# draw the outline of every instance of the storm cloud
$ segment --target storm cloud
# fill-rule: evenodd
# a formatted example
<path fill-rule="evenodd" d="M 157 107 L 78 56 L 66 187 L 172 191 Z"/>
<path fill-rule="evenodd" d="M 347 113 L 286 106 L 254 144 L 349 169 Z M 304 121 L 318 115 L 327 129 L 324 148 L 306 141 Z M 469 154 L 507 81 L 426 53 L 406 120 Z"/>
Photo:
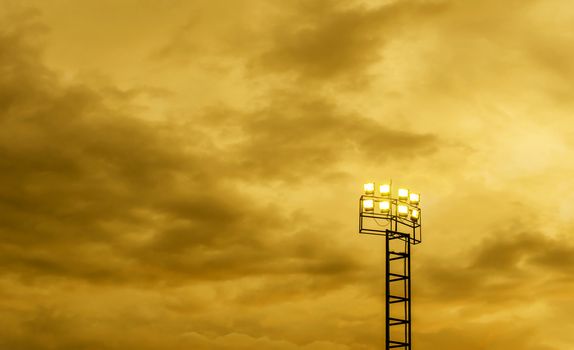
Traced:
<path fill-rule="evenodd" d="M 0 203 L 0 347 L 8 349 L 237 349 L 370 350 L 383 346 L 383 239 L 356 235 L 356 203 L 363 181 L 388 181 L 422 192 L 423 244 L 414 247 L 414 342 L 419 349 L 566 349 L 572 342 L 573 245 L 567 240 L 573 227 L 572 94 L 569 40 L 573 13 L 565 1 L 351 1 L 242 2 L 210 1 L 99 1 L 71 2 L 30 0 L 24 3 L 0 2 Z"/>

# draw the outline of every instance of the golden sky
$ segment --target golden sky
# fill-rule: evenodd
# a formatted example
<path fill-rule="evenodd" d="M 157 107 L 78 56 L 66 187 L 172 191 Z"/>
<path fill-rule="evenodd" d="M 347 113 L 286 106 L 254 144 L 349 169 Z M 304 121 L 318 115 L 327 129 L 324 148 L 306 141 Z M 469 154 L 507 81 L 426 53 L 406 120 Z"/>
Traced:
<path fill-rule="evenodd" d="M 384 239 L 357 234 L 357 202 L 363 182 L 392 180 L 421 193 L 424 242 L 413 249 L 414 348 L 418 350 L 562 350 L 574 347 L 574 156 L 574 7 L 570 0 L 295 0 L 291 1 L 233 0 L 0 0 L 0 350 L 212 349 L 345 350 L 381 349 L 384 336 Z"/>

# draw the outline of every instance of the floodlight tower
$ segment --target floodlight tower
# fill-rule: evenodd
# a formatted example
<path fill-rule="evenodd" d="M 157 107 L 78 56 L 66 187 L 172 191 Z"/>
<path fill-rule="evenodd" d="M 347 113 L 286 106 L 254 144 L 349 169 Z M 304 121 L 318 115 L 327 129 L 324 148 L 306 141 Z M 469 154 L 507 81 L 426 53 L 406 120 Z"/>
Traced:
<path fill-rule="evenodd" d="M 386 308 L 385 323 L 385 350 L 398 348 L 412 350 L 412 332 L 411 305 L 412 301 L 411 286 L 411 245 L 422 243 L 421 222 L 420 195 L 403 188 L 399 188 L 393 197 L 391 182 L 380 184 L 377 192 L 375 183 L 368 183 L 364 185 L 364 194 L 360 196 L 359 207 L 359 233 L 384 236 L 386 241 L 385 278 L 385 304 Z"/>

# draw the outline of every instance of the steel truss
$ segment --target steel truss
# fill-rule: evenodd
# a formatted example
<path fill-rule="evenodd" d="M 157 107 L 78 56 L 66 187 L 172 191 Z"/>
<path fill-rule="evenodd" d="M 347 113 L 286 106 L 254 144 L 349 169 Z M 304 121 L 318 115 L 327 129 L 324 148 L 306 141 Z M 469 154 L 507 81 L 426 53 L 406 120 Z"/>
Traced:
<path fill-rule="evenodd" d="M 373 196 L 361 196 L 359 207 L 359 232 L 365 234 L 385 236 L 385 350 L 398 349 L 412 350 L 412 329 L 411 306 L 412 301 L 411 286 L 411 245 L 422 243 L 421 226 L 420 218 L 416 223 L 398 216 L 396 206 L 404 203 L 395 199 L 384 198 L 384 200 L 390 200 L 394 209 L 386 214 L 380 214 L 373 211 L 365 211 L 362 204 L 365 198 L 377 200 L 381 199 Z"/>

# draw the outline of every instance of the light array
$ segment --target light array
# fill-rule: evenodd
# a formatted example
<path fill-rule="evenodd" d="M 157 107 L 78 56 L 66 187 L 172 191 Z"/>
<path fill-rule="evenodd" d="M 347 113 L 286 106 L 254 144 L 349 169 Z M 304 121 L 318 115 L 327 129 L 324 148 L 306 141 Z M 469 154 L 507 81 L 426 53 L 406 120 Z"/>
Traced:
<path fill-rule="evenodd" d="M 382 214 L 393 215 L 393 204 L 396 204 L 396 215 L 400 218 L 406 219 L 407 218 L 416 223 L 420 220 L 420 211 L 419 207 L 420 201 L 420 194 L 411 192 L 405 188 L 399 188 L 396 193 L 396 199 L 392 199 L 392 191 L 391 184 L 389 183 L 380 184 L 378 193 L 376 196 L 375 191 L 376 187 L 375 183 L 366 183 L 364 186 L 364 193 L 365 195 L 362 200 L 362 207 L 365 212 L 375 212 L 375 210 Z"/>

